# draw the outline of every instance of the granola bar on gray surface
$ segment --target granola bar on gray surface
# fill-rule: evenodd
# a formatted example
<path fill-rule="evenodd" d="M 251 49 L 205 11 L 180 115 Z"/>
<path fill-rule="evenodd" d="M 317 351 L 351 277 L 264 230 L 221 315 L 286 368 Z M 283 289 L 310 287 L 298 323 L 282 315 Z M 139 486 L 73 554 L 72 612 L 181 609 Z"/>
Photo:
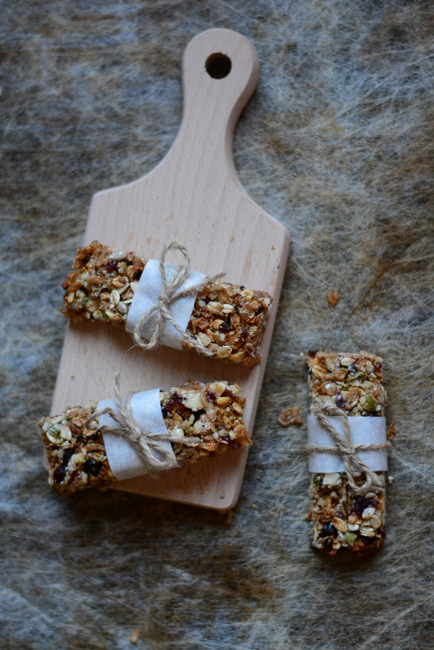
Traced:
<path fill-rule="evenodd" d="M 198 292 L 187 329 L 200 343 L 211 351 L 215 357 L 246 366 L 253 366 L 260 361 L 259 349 L 262 341 L 267 315 L 272 299 L 266 292 L 253 291 L 242 286 L 236 286 L 226 282 L 218 281 L 205 284 Z M 136 256 L 133 252 L 118 251 L 94 241 L 88 246 L 78 249 L 73 265 L 73 272 L 63 281 L 64 295 L 64 305 L 60 310 L 72 321 L 84 320 L 102 321 L 112 325 L 125 326 L 130 305 L 147 260 Z M 194 349 L 188 341 L 183 341 L 184 349 Z"/>
<path fill-rule="evenodd" d="M 171 441 L 172 449 L 179 464 L 186 462 L 191 463 L 225 452 L 229 447 L 240 449 L 252 442 L 242 419 L 245 400 L 238 386 L 224 381 L 215 381 L 211 383 L 188 382 L 180 387 L 160 392 L 161 410 L 169 435 L 179 440 Z M 66 495 L 91 486 L 108 486 L 116 480 L 108 462 L 103 436 L 103 428 L 94 421 L 86 423 L 91 415 L 96 412 L 97 402 L 85 407 L 80 406 L 68 409 L 60 415 L 42 418 L 38 423 L 45 445 L 49 468 L 49 483 Z"/>
<path fill-rule="evenodd" d="M 311 473 L 309 492 L 311 503 L 308 519 L 312 520 L 311 541 L 313 547 L 333 554 L 343 549 L 356 552 L 363 552 L 369 549 L 378 548 L 385 536 L 385 472 L 376 472 L 382 484 L 381 489 L 373 489 L 365 495 L 356 495 L 348 482 L 348 478 L 346 472 L 334 473 Z M 325 353 L 320 351 L 307 353 L 307 361 L 309 368 L 309 395 L 311 404 L 316 404 L 327 415 L 334 415 L 336 407 L 345 412 L 349 416 L 376 417 L 385 415 L 386 401 L 386 392 L 382 384 L 382 358 L 366 352 L 354 353 Z M 366 478 L 364 472 L 354 478 L 357 485 L 363 485 Z"/>

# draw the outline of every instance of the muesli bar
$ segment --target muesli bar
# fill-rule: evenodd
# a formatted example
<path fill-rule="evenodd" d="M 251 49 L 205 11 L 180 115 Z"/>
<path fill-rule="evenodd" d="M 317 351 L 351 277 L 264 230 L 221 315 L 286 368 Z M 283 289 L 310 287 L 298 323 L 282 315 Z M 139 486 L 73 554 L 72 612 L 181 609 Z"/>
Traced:
<path fill-rule="evenodd" d="M 239 449 L 252 442 L 242 420 L 244 400 L 239 387 L 222 380 L 206 384 L 191 382 L 169 391 L 160 391 L 161 412 L 170 437 L 180 438 L 170 443 L 178 463 L 192 463 L 226 451 L 229 447 Z M 116 480 L 108 462 L 101 428 L 95 420 L 86 423 L 91 415 L 96 412 L 97 402 L 85 407 L 80 406 L 68 409 L 58 416 L 42 418 L 38 423 L 45 445 L 49 468 L 49 484 L 65 495 L 92 486 L 108 486 Z"/>
<path fill-rule="evenodd" d="M 266 319 L 272 298 L 264 291 L 253 291 L 242 286 L 236 286 L 226 282 L 218 281 L 205 284 L 198 292 L 187 329 L 200 343 L 211 351 L 215 357 L 246 366 L 253 366 L 260 361 L 259 349 L 263 336 Z M 112 325 L 125 326 L 129 309 L 147 260 L 137 256 L 132 252 L 119 251 L 94 241 L 89 245 L 77 250 L 72 273 L 68 275 L 62 285 L 65 291 L 61 312 L 72 321 L 87 319 L 91 321 L 102 321 Z M 184 349 L 193 349 L 191 344 L 183 340 Z"/>
<path fill-rule="evenodd" d="M 349 484 L 346 472 L 310 474 L 309 494 L 312 500 L 308 517 L 312 521 L 311 540 L 312 546 L 317 549 L 326 550 L 332 554 L 344 549 L 355 552 L 360 552 L 379 547 L 385 535 L 385 472 L 376 472 L 383 487 L 373 489 L 363 495 L 356 495 Z M 385 415 L 386 401 L 386 392 L 382 384 L 382 358 L 366 352 L 354 353 L 327 353 L 320 351 L 307 353 L 310 399 L 311 405 L 317 405 L 325 415 L 335 415 L 334 409 L 339 408 L 349 416 L 377 417 Z M 360 486 L 364 484 L 367 475 L 362 471 L 359 476 L 354 476 L 356 484 Z"/>

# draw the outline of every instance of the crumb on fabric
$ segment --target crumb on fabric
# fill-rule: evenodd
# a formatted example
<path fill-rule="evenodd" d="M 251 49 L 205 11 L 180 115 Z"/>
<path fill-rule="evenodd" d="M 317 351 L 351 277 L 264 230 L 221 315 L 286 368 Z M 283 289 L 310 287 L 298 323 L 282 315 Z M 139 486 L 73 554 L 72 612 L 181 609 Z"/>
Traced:
<path fill-rule="evenodd" d="M 338 291 L 328 291 L 327 294 L 327 299 L 329 307 L 330 308 L 334 308 L 337 303 L 339 299 L 339 295 Z"/>
<path fill-rule="evenodd" d="M 396 434 L 396 426 L 395 422 L 392 422 L 387 431 L 386 436 L 388 440 L 393 440 Z"/>
<path fill-rule="evenodd" d="M 136 644 L 138 640 L 140 632 L 140 630 L 138 627 L 134 627 L 131 633 L 130 638 L 130 642 L 134 644 Z"/>
<path fill-rule="evenodd" d="M 290 407 L 283 410 L 279 413 L 278 420 L 282 426 L 287 427 L 293 425 L 302 425 L 303 422 L 299 414 L 299 407 Z"/>

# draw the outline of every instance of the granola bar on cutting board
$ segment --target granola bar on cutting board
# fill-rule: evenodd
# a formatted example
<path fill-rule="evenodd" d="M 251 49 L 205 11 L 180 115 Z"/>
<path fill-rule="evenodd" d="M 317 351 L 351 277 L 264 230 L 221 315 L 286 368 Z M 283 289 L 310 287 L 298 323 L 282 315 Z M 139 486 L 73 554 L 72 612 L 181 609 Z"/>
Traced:
<path fill-rule="evenodd" d="M 260 362 L 260 350 L 268 313 L 272 298 L 265 292 L 237 286 L 220 280 L 208 282 L 198 290 L 187 328 L 188 333 L 215 358 L 251 367 Z M 96 323 L 126 327 L 128 316 L 137 287 L 147 264 L 147 260 L 136 256 L 133 252 L 122 252 L 93 241 L 90 245 L 77 250 L 72 271 L 61 285 L 65 288 L 64 305 L 61 310 L 71 321 L 78 322 L 86 319 Z M 182 342 L 182 349 L 195 349 L 188 339 Z"/>
<path fill-rule="evenodd" d="M 240 388 L 223 381 L 210 383 L 190 382 L 182 386 L 159 392 L 159 404 L 174 458 L 179 465 L 212 458 L 231 449 L 241 449 L 252 442 L 242 420 L 245 398 L 241 395 Z M 54 417 L 44 418 L 38 423 L 45 444 L 50 485 L 63 494 L 68 494 L 90 487 L 115 486 L 116 468 L 111 466 L 113 459 L 105 445 L 104 428 L 97 414 L 99 404 L 93 403 L 86 407 L 78 406 Z"/>
<path fill-rule="evenodd" d="M 232 135 L 239 115 L 255 88 L 259 74 L 258 57 L 248 39 L 230 30 L 216 29 L 202 33 L 190 42 L 183 56 L 184 114 L 178 137 L 165 159 L 146 176 L 127 185 L 98 193 L 93 198 L 83 243 L 99 240 L 122 250 L 142 251 L 158 259 L 163 243 L 176 240 L 188 248 L 192 267 L 208 274 L 226 271 L 226 281 L 268 292 L 273 299 L 261 347 L 261 363 L 252 369 L 199 357 L 195 354 L 164 348 L 148 353 L 132 348 L 130 335 L 120 328 L 94 328 L 90 323 L 70 324 L 66 335 L 52 407 L 52 414 L 63 412 L 66 406 L 88 403 L 89 398 L 102 399 L 113 393 L 114 375 L 120 370 L 124 392 L 145 390 L 158 386 L 175 386 L 195 377 L 207 382 L 219 377 L 240 385 L 246 398 L 244 422 L 251 433 L 273 329 L 289 246 L 289 232 L 260 208 L 249 198 L 240 184 L 233 166 L 231 147 Z M 157 497 L 219 509 L 231 508 L 237 501 L 248 451 L 226 454 L 212 461 L 183 467 L 156 478 L 143 477 L 119 482 L 120 489 Z M 214 71 L 219 56 L 227 66 L 220 67 L 224 78 Z"/>

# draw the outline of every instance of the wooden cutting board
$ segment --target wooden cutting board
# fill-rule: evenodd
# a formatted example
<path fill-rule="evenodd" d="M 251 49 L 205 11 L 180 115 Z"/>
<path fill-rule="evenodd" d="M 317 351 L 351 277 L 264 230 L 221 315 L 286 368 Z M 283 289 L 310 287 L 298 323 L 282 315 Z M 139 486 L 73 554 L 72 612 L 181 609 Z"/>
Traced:
<path fill-rule="evenodd" d="M 129 184 L 97 193 L 93 198 L 83 243 L 94 240 L 121 249 L 133 250 L 140 256 L 158 258 L 163 243 L 175 240 L 185 245 L 190 252 L 193 269 L 209 274 L 225 271 L 227 281 L 266 291 L 275 296 L 262 347 L 262 362 L 254 370 L 200 357 L 195 353 L 162 348 L 148 353 L 132 346 L 132 337 L 122 329 L 90 323 L 69 326 L 64 343 L 52 408 L 53 415 L 64 411 L 67 406 L 113 397 L 114 373 L 120 370 L 122 392 L 141 391 L 156 387 L 167 388 L 192 380 L 226 379 L 241 386 L 247 399 L 244 420 L 252 433 L 289 247 L 289 233 L 285 228 L 262 210 L 249 198 L 239 182 L 232 160 L 232 136 L 240 113 L 253 92 L 259 76 L 259 63 L 255 50 L 247 39 L 235 32 L 223 29 L 213 29 L 200 34 L 188 44 L 183 58 L 184 115 L 177 139 L 164 160 L 149 174 Z M 142 477 L 119 482 L 116 488 L 151 496 L 223 510 L 231 508 L 237 502 L 248 451 L 229 451 L 217 458 L 163 473 L 156 478 Z M 181 262 L 169 257 L 167 261 Z"/>

